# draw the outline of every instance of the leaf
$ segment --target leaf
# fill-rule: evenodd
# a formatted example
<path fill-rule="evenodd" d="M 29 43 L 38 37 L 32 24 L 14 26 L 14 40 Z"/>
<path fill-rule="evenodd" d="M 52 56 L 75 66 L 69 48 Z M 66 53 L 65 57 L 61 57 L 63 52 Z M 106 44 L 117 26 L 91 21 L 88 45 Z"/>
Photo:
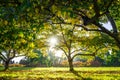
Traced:
<path fill-rule="evenodd" d="M 18 36 L 22 38 L 24 37 L 24 36 L 23 32 L 19 32 L 19 35 Z"/>
<path fill-rule="evenodd" d="M 39 13 L 39 9 L 37 7 L 35 10 L 35 13 Z"/>
<path fill-rule="evenodd" d="M 30 44 L 29 42 L 29 47 L 32 48 L 36 47 L 35 46 L 33 42 L 31 42 Z"/>
<path fill-rule="evenodd" d="M 8 25 L 8 21 L 6 19 L 4 22 L 5 25 Z"/>

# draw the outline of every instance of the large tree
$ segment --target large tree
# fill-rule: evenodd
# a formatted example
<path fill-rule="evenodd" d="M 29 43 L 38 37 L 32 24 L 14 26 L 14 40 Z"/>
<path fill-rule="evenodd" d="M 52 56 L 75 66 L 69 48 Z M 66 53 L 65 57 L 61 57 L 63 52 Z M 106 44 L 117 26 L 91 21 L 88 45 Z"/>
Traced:
<path fill-rule="evenodd" d="M 106 0 L 108 1 L 102 0 L 83 0 L 85 1 L 81 0 L 81 1 L 76 0 L 72 1 L 72 0 L 69 1 L 65 0 L 66 1 L 62 0 L 63 1 L 55 0 L 50 0 L 53 1 L 51 6 L 50 4 L 47 8 L 49 11 L 49 12 L 54 14 L 54 18 L 50 19 L 53 20 L 53 23 L 60 24 L 65 24 L 74 25 L 82 28 L 87 31 L 95 31 L 104 33 L 108 35 L 113 38 L 116 43 L 116 44 L 120 49 L 120 39 L 119 30 L 119 26 L 116 26 L 115 21 L 115 20 L 119 20 L 119 18 L 118 18 L 120 15 L 119 16 L 120 10 L 119 11 L 120 5 L 120 1 L 118 0 Z M 105 27 L 104 27 L 102 23 L 106 23 L 106 21 L 111 23 L 112 27 L 112 31 L 111 31 L 107 28 L 111 28 L 109 26 Z M 76 21 L 75 20 L 83 22 L 83 23 L 80 24 L 76 23 Z M 55 18 L 56 16 L 57 21 L 60 21 L 56 23 Z M 89 25 L 94 25 L 94 27 L 89 27 Z M 71 21 L 66 20 L 66 18 L 69 19 L 71 19 Z"/>
<path fill-rule="evenodd" d="M 11 1 L 7 0 L 9 1 L 0 1 L 0 37 L 1 35 L 0 42 L 0 57 L 3 61 L 5 65 L 3 66 L 5 66 L 5 70 L 7 70 L 8 69 L 10 60 L 12 60 L 16 55 L 17 57 L 19 53 L 20 55 L 24 53 L 28 54 L 28 53 L 32 52 L 31 49 L 33 49 L 35 47 L 34 42 L 35 37 L 36 39 L 36 34 L 38 29 L 37 28 L 39 24 L 35 24 L 38 22 L 34 22 L 34 18 L 32 22 L 30 18 L 28 20 L 27 17 L 29 16 L 24 16 L 26 13 L 23 12 L 26 11 L 27 7 L 24 6 L 27 4 L 23 4 L 26 2 L 22 1 L 21 2 L 15 1 Z"/>
<path fill-rule="evenodd" d="M 19 48 L 20 47 L 14 45 L 21 45 L 18 42 L 20 38 L 17 37 L 18 34 L 22 35 L 20 36 L 25 46 L 26 42 L 30 42 L 26 40 L 26 38 L 28 39 L 27 35 L 29 35 L 31 34 L 32 38 L 30 37 L 28 37 L 33 40 L 34 36 L 32 33 L 34 33 L 34 31 L 39 31 L 39 28 L 44 26 L 43 23 L 48 22 L 51 24 L 68 24 L 74 26 L 80 27 L 87 31 L 94 31 L 101 32 L 107 34 L 113 38 L 119 48 L 120 48 L 120 42 L 119 26 L 116 26 L 114 20 L 114 19 L 119 20 L 120 14 L 120 1 L 118 0 L 61 0 L 39 0 L 33 1 L 35 0 L 8 0 L 4 1 L 0 1 L 0 32 L 1 38 L 0 49 L 10 50 L 10 48 L 13 49 Z M 112 31 L 111 31 L 104 27 L 101 23 L 105 22 L 105 20 L 109 21 L 111 23 L 112 27 Z M 9 47 L 7 46 L 8 44 L 12 46 Z M 24 33 L 25 37 L 22 37 L 23 35 Z M 95 27 L 93 27 L 89 26 L 91 25 Z M 33 43 L 30 44 L 33 45 Z M 80 23 L 77 22 L 79 21 Z"/>
<path fill-rule="evenodd" d="M 46 1 L 40 0 L 42 1 L 36 0 L 37 1 L 31 0 L 20 0 L 22 1 L 16 0 L 7 0 L 5 1 L 0 1 L 0 2 L 1 9 L 0 10 L 2 15 L 0 15 L 2 19 L 10 19 L 9 21 L 11 22 L 10 20 L 14 19 L 19 21 L 19 23 L 23 23 L 24 24 L 27 20 L 27 25 L 30 21 L 30 23 L 37 23 L 33 25 L 35 26 L 37 25 L 41 25 L 45 22 L 48 22 L 48 20 L 51 24 L 51 20 L 54 22 L 59 21 L 59 23 L 66 24 L 71 24 L 76 26 L 81 27 L 86 30 L 89 31 L 96 31 L 105 33 L 112 37 L 115 41 L 118 47 L 120 47 L 119 31 L 118 28 L 120 26 L 116 26 L 115 21 L 115 20 L 119 20 L 120 12 L 120 1 L 118 0 L 106 0 L 108 1 L 102 0 L 79 0 L 81 1 L 76 0 L 72 1 L 73 0 L 61 0 L 63 1 L 55 0 L 44 0 Z M 109 28 L 109 26 L 106 28 L 101 24 L 102 21 L 102 24 L 105 20 L 109 21 L 111 23 L 112 27 L 112 31 L 109 31 L 107 28 Z M 83 21 L 83 23 L 81 24 L 77 24 L 74 20 L 73 22 L 74 18 L 76 20 Z M 68 18 L 72 20 L 70 22 L 65 20 L 65 16 L 67 15 L 67 19 Z M 93 28 L 91 28 L 87 25 L 95 25 L 95 27 Z M 6 20 L 5 23 L 7 23 Z M 103 18 L 106 17 L 108 18 Z M 25 25 L 24 26 L 25 28 Z"/>

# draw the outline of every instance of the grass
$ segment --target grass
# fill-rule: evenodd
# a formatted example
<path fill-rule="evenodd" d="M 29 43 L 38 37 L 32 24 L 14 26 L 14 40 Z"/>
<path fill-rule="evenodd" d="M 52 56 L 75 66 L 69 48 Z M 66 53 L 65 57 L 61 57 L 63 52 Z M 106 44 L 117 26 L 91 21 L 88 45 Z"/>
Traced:
<path fill-rule="evenodd" d="M 100 80 L 119 80 L 120 78 L 120 67 L 83 67 L 75 68 L 75 72 L 70 72 L 68 68 L 57 67 L 43 68 L 25 67 L 10 67 L 10 70 L 8 71 L 2 72 L 1 70 L 0 75 L 0 80 L 17 80 L 15 79 L 20 80 L 83 80 L 81 79 L 88 80 L 97 80 L 95 79 Z M 1 66 L 0 71 L 2 68 Z"/>

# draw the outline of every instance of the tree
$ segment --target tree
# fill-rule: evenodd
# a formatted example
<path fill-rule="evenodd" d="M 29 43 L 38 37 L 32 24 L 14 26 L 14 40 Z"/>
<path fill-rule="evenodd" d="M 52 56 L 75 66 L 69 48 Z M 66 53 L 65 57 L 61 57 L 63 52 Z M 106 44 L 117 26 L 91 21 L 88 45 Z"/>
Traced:
<path fill-rule="evenodd" d="M 3 70 L 7 70 L 9 66 L 10 61 L 16 56 L 17 52 L 14 50 L 8 50 L 10 51 L 5 51 L 0 53 L 0 60 L 1 58 L 4 63 L 4 65 L 5 69 Z"/>
<path fill-rule="evenodd" d="M 96 31 L 108 34 L 110 36 L 115 40 L 118 47 L 119 47 L 120 42 L 118 28 L 115 24 L 114 20 L 112 19 L 118 20 L 120 15 L 119 14 L 120 10 L 119 9 L 120 1 L 118 0 L 107 0 L 109 1 L 99 0 L 80 1 L 76 0 L 72 1 L 67 1 L 61 0 L 63 1 L 56 0 L 52 0 L 40 1 L 38 0 L 34 1 L 30 0 L 12 1 L 9 0 L 5 1 L 1 1 L 0 7 L 1 5 L 1 13 L 6 13 L 3 15 L 1 15 L 2 18 L 17 19 L 20 21 L 27 21 L 27 23 L 31 22 L 34 23 L 38 23 L 33 25 L 43 25 L 44 22 L 51 22 L 51 20 L 54 22 L 59 21 L 59 23 L 66 24 L 73 24 L 84 29 L 88 31 Z M 110 31 L 101 24 L 100 22 L 105 22 L 105 20 L 110 21 L 111 24 L 113 29 Z M 66 18 L 71 18 L 76 20 L 83 21 L 83 24 L 76 24 L 74 21 L 70 22 L 65 21 L 64 16 L 67 16 L 65 15 L 70 15 Z M 89 25 L 95 25 L 95 27 L 93 28 L 89 28 L 88 24 Z M 12 12 L 12 14 L 8 14 L 8 13 Z M 103 18 L 103 17 L 107 17 L 108 18 Z M 8 7 L 6 10 L 6 6 Z M 7 3 L 9 4 L 6 4 Z M 11 15 L 13 16 L 10 16 Z"/>
<path fill-rule="evenodd" d="M 97 52 L 100 48 L 98 47 L 95 49 L 90 43 L 88 43 L 91 38 L 91 42 L 92 40 L 95 36 L 96 33 L 94 31 L 94 35 L 89 36 L 89 34 L 93 34 L 91 33 L 89 33 L 84 30 L 81 29 L 75 26 L 65 25 L 60 24 L 56 24 L 52 25 L 53 32 L 52 32 L 55 37 L 56 35 L 56 37 L 58 40 L 58 44 L 57 44 L 54 46 L 52 47 L 56 49 L 54 50 L 62 50 L 66 57 L 67 57 L 69 65 L 70 71 L 74 71 L 73 66 L 73 60 L 75 57 L 80 55 L 85 56 L 95 56 Z M 92 48 L 90 47 L 92 46 Z"/>
<path fill-rule="evenodd" d="M 55 14 L 56 19 L 60 21 L 58 22 L 54 21 L 55 19 L 53 21 L 53 23 L 60 24 L 65 24 L 74 25 L 82 28 L 87 31 L 95 31 L 104 33 L 108 35 L 113 38 L 116 43 L 116 44 L 120 49 L 120 43 L 119 32 L 118 28 L 119 26 L 117 27 L 115 23 L 114 19 L 118 20 L 119 19 L 115 16 L 120 16 L 119 13 L 120 11 L 118 9 L 120 8 L 119 5 L 120 1 L 118 0 L 110 0 L 106 1 L 102 0 L 97 0 L 81 1 L 80 2 L 77 0 L 73 0 L 75 1 L 54 1 L 52 7 L 50 7 L 51 13 Z M 109 21 L 111 23 L 112 27 L 112 31 L 110 31 L 101 24 L 101 23 L 105 23 L 105 20 Z M 84 22 L 80 24 L 79 24 L 74 21 L 77 20 Z M 68 19 L 71 19 L 71 21 L 67 21 L 66 19 L 66 15 Z M 94 25 L 94 27 L 89 27 L 89 25 Z M 119 11 L 116 11 L 117 10 Z M 113 13 L 114 12 L 116 13 Z"/>
<path fill-rule="evenodd" d="M 37 14 L 36 10 L 33 10 L 32 7 L 32 3 L 28 3 L 30 2 L 28 0 L 20 1 L 14 1 L 9 0 L 5 1 L 0 1 L 0 15 L 1 13 L 0 18 L 0 37 L 1 35 L 0 42 L 0 57 L 3 61 L 5 65 L 5 70 L 7 70 L 8 69 L 10 60 L 14 58 L 15 56 L 16 58 L 16 53 L 18 57 L 18 53 L 20 55 L 32 55 L 32 50 L 35 46 L 34 41 L 36 37 L 37 31 L 39 31 L 40 24 L 36 24 L 40 22 L 38 19 L 36 22 L 36 18 L 32 19 L 34 18 L 31 19 L 32 16 L 33 18 L 33 14 L 30 14 L 35 12 Z M 3 50 L 6 54 L 6 55 L 3 54 Z M 27 10 L 27 14 L 26 12 Z M 36 17 L 38 17 L 37 15 Z"/>
<path fill-rule="evenodd" d="M 119 20 L 120 14 L 119 16 L 120 10 L 119 11 L 120 1 L 118 0 L 106 0 L 108 1 L 102 0 L 91 0 L 87 1 L 87 0 L 82 1 L 74 0 L 61 0 L 63 1 L 57 0 L 44 0 L 46 1 L 40 0 L 42 1 L 36 0 L 37 1 L 31 0 L 7 0 L 5 1 L 0 1 L 0 25 L 0 36 L 2 36 L 0 40 L 0 48 L 1 50 L 5 49 L 6 50 L 15 49 L 19 49 L 19 45 L 24 43 L 24 47 L 29 43 L 27 42 L 31 42 L 30 46 L 34 46 L 32 42 L 33 42 L 33 38 L 35 37 L 36 31 L 38 32 L 40 27 L 45 27 L 45 25 L 42 25 L 46 22 L 48 22 L 51 24 L 65 24 L 80 27 L 85 30 L 88 31 L 95 31 L 106 34 L 113 38 L 117 46 L 120 48 L 120 41 L 119 26 L 116 26 L 114 21 L 113 18 L 117 20 Z M 112 31 L 111 31 L 104 27 L 101 23 L 105 23 L 105 21 L 110 21 L 110 22 L 112 26 Z M 22 40 L 18 44 L 17 42 L 20 40 L 21 39 L 17 37 L 18 34 L 20 34 L 22 33 L 21 37 Z M 7 46 L 8 44 L 12 46 Z M 25 37 L 23 37 L 23 33 Z M 2 37 L 6 36 L 5 37 L 5 38 Z M 26 39 L 27 37 L 27 41 Z"/>

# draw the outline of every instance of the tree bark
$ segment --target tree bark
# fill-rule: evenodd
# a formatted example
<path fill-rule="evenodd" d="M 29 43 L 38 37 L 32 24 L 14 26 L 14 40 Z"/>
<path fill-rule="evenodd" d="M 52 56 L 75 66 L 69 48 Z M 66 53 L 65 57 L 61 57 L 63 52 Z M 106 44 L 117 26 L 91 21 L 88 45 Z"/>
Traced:
<path fill-rule="evenodd" d="M 69 71 L 74 71 L 73 65 L 73 61 L 71 57 L 68 57 L 69 69 Z"/>
<path fill-rule="evenodd" d="M 107 12 L 106 15 L 111 24 L 113 29 L 113 33 L 117 34 L 118 33 L 116 25 L 114 21 L 109 12 Z"/>
<path fill-rule="evenodd" d="M 10 60 L 8 60 L 4 62 L 4 71 L 8 70 L 9 68 L 9 64 Z"/>
<path fill-rule="evenodd" d="M 112 36 L 115 40 L 117 45 L 119 48 L 120 50 L 120 40 L 118 36 L 119 36 L 117 27 L 114 20 L 111 16 L 109 12 L 107 12 L 106 15 L 111 24 L 111 25 L 113 29 L 113 36 Z"/>

